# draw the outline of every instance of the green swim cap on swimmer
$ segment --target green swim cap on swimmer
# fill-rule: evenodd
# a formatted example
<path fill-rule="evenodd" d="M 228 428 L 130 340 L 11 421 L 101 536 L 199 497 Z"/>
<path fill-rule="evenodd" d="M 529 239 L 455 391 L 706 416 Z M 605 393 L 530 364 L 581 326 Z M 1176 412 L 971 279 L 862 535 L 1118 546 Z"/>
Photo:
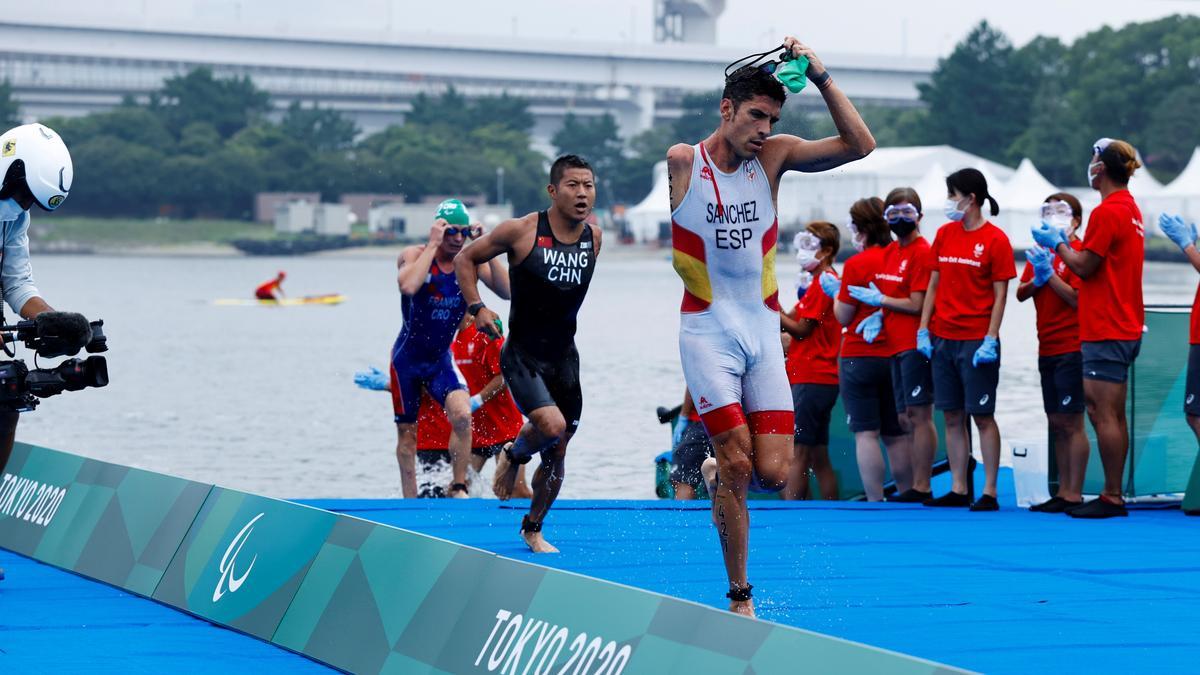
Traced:
<path fill-rule="evenodd" d="M 798 93 L 804 89 L 807 83 L 807 77 L 806 73 L 809 63 L 807 57 L 800 56 L 793 59 L 785 60 L 781 65 L 777 67 L 774 74 L 779 81 L 784 84 L 791 93 Z"/>
<path fill-rule="evenodd" d="M 435 219 L 445 219 L 449 225 L 456 226 L 465 226 L 470 224 L 470 216 L 464 204 L 459 199 L 447 199 L 439 204 L 435 215 Z"/>

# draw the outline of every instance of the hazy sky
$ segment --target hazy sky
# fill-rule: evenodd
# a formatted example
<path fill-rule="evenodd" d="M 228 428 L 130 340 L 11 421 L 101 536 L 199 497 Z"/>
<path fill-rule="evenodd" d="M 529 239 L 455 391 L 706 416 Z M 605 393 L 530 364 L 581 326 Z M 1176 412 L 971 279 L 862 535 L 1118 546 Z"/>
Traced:
<path fill-rule="evenodd" d="M 386 38 L 405 33 L 489 37 L 647 43 L 653 40 L 653 0 L 456 0 L 447 3 L 422 0 L 158 0 L 55 0 L 56 13 L 49 15 L 37 4 L 22 3 L 6 8 L 0 21 L 26 21 L 174 30 L 241 30 L 286 35 Z M 945 56 L 980 19 L 988 19 L 1020 46 L 1036 35 L 1055 35 L 1066 42 L 1106 24 L 1116 27 L 1132 21 L 1145 21 L 1173 14 L 1200 13 L 1200 0 L 1000 0 L 996 2 L 912 0 L 769 1 L 729 0 L 718 24 L 718 44 L 749 51 L 768 47 L 793 33 L 822 53 L 865 53 L 932 57 Z"/>
<path fill-rule="evenodd" d="M 1200 0 L 1002 0 L 998 2 L 903 0 L 848 0 L 840 2 L 797 2 L 729 0 L 718 24 L 718 42 L 724 46 L 741 47 L 770 43 L 791 32 L 823 51 L 942 57 L 982 18 L 1002 29 L 1019 46 L 1037 35 L 1054 35 L 1068 41 L 1106 24 L 1116 27 L 1132 21 L 1146 21 L 1169 15 L 1200 12 Z M 515 2 L 494 2 L 487 0 L 460 0 L 454 3 L 432 3 L 407 15 L 408 28 L 422 32 L 438 32 L 449 25 L 470 33 L 528 37 L 543 35 L 591 40 L 648 42 L 652 40 L 653 0 L 604 0 L 600 2 L 581 2 L 574 0 L 522 0 Z"/>

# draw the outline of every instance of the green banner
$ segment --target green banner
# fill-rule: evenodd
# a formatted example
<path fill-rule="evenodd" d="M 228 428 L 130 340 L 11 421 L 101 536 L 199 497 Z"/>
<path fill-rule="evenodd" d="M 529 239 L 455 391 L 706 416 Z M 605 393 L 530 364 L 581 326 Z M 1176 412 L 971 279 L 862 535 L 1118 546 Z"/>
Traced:
<path fill-rule="evenodd" d="M 934 663 L 814 633 L 737 616 L 727 612 L 625 586 L 496 556 L 489 552 L 315 508 L 98 461 L 19 443 L 0 483 L 0 546 L 129 590 L 351 672 L 637 675 L 667 673 L 795 673 L 798 660 L 815 672 L 952 673 L 957 671 Z"/>
<path fill-rule="evenodd" d="M 153 592 L 212 486 L 100 461 L 18 442 L 0 480 L 0 546 L 42 561 L 147 596 Z"/>
<path fill-rule="evenodd" d="M 675 673 L 794 673 L 797 657 L 815 672 L 958 673 L 933 663 L 818 634 L 741 617 L 720 610 L 628 587 L 509 559 L 437 539 L 343 516 L 334 527 L 279 627 L 273 642 L 350 672 L 421 673 L 603 673 L 607 675 Z"/>
<path fill-rule="evenodd" d="M 153 599 L 269 641 L 338 517 L 327 511 L 214 486 L 153 595 Z"/>

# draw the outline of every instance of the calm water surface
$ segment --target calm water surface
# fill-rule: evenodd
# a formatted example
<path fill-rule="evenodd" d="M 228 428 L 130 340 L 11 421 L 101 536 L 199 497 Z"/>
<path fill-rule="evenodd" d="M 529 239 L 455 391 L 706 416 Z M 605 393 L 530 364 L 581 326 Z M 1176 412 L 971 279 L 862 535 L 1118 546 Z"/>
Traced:
<path fill-rule="evenodd" d="M 45 401 L 37 411 L 22 416 L 18 439 L 107 460 L 281 497 L 383 497 L 399 495 L 390 396 L 362 390 L 352 384 L 353 371 L 372 365 L 384 368 L 401 321 L 393 258 L 374 252 L 285 259 L 64 256 L 38 256 L 34 262 L 38 287 L 54 306 L 104 318 L 109 341 L 110 387 L 65 394 Z M 668 431 L 656 422 L 654 407 L 679 403 L 683 388 L 676 342 L 681 286 L 664 252 L 622 251 L 613 247 L 602 256 L 580 317 L 578 338 L 585 400 L 582 425 L 568 453 L 568 477 L 561 496 L 576 498 L 652 498 L 652 458 L 667 447 Z M 1006 441 L 1045 433 L 1036 363 L 1036 339 L 1033 306 L 1010 299 L 1002 331 L 1003 361 L 997 418 Z M 212 299 L 243 297 L 279 269 L 287 269 L 290 295 L 342 292 L 350 297 L 342 306 L 281 308 L 213 306 Z M 1197 274 L 1182 265 L 1147 264 L 1147 302 L 1191 303 Z M 779 260 L 783 294 L 790 295 L 795 268 L 792 259 Z"/>

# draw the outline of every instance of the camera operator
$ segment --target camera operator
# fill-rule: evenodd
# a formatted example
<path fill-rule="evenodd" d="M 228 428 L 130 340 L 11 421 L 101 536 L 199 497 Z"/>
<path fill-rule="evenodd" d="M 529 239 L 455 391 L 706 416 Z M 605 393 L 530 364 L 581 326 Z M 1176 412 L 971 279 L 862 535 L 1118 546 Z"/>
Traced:
<path fill-rule="evenodd" d="M 31 319 L 52 309 L 40 295 L 33 282 L 29 248 L 30 209 L 35 205 L 46 211 L 54 211 L 66 200 L 73 181 L 73 166 L 67 147 L 56 132 L 40 124 L 28 124 L 11 129 L 0 136 L 0 174 L 3 178 L 0 195 L 0 290 L 6 303 L 23 318 Z M 0 408 L 0 473 L 7 462 L 13 447 L 19 412 Z M 4 309 L 0 305 L 0 317 Z"/>

